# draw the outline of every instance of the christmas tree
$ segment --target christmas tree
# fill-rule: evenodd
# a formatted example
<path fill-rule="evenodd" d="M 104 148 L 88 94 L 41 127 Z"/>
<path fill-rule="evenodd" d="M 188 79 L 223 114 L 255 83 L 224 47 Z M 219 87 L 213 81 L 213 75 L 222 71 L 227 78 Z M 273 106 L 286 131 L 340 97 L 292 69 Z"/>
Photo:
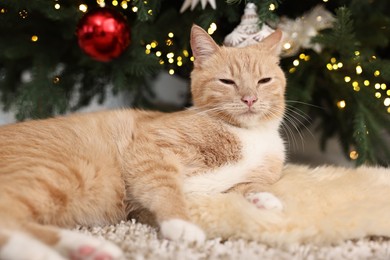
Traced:
<path fill-rule="evenodd" d="M 17 119 L 42 118 L 75 110 L 86 105 L 96 96 L 103 101 L 107 92 L 106 87 L 111 82 L 113 92 L 131 91 L 136 98 L 128 106 L 151 107 L 150 99 L 153 94 L 147 82 L 164 69 L 170 74 L 188 79 L 193 59 L 189 45 L 189 34 L 192 24 L 198 24 L 207 30 L 217 42 L 222 43 L 227 35 L 231 34 L 240 23 L 247 1 L 203 0 L 166 1 L 158 0 L 67 1 L 55 0 L 15 1 L 7 0 L 0 3 L 0 93 L 3 110 L 15 109 Z M 374 163 L 385 165 L 390 163 L 390 146 L 386 141 L 390 128 L 390 61 L 389 57 L 390 21 L 390 3 L 386 0 L 307 0 L 303 1 L 279 0 L 252 0 L 257 7 L 258 29 L 268 25 L 274 28 L 279 27 L 288 36 L 283 45 L 284 53 L 281 64 L 288 78 L 288 89 L 287 96 L 289 120 L 310 118 L 318 123 L 316 129 L 322 133 L 321 144 L 324 148 L 328 137 L 337 136 L 347 157 L 356 160 L 357 164 Z M 118 30 L 109 35 L 109 43 L 91 39 L 88 23 L 95 22 L 105 11 Z"/>

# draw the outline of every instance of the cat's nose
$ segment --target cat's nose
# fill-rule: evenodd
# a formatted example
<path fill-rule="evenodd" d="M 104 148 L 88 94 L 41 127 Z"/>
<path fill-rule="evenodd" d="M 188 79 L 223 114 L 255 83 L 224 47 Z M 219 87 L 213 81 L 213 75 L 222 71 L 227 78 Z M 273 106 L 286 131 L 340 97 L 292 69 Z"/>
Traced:
<path fill-rule="evenodd" d="M 245 96 L 241 98 L 242 102 L 245 102 L 243 103 L 247 104 L 248 107 L 251 107 L 253 104 L 254 103 L 257 101 L 257 97 L 255 96 Z"/>

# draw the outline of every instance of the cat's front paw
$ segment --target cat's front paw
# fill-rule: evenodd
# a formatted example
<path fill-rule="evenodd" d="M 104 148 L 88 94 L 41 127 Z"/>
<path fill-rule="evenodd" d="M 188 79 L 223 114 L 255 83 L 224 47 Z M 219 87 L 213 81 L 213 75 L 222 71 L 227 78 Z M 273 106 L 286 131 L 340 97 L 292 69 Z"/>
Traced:
<path fill-rule="evenodd" d="M 257 193 L 250 193 L 246 195 L 246 199 L 250 202 L 254 204 L 257 208 L 262 209 L 279 210 L 279 211 L 283 210 L 283 205 L 279 198 L 278 198 L 274 195 L 272 193 L 266 192 L 259 192 Z"/>
<path fill-rule="evenodd" d="M 194 242 L 198 244 L 203 244 L 206 238 L 205 233 L 199 227 L 194 224 L 184 220 L 178 219 L 170 219 L 161 223 L 160 228 L 161 233 L 164 238 L 175 241 L 179 241 Z"/>

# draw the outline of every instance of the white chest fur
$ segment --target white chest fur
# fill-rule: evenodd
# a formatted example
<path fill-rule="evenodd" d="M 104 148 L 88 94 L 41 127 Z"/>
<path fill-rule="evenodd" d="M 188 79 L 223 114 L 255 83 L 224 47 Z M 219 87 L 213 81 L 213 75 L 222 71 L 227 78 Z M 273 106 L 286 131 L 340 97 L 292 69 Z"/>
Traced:
<path fill-rule="evenodd" d="M 237 136 L 241 143 L 242 147 L 242 158 L 238 162 L 230 163 L 216 169 L 193 176 L 187 177 L 184 182 L 184 193 L 201 193 L 206 194 L 219 193 L 227 190 L 237 184 L 245 181 L 248 173 L 266 163 L 265 158 L 269 155 L 277 155 L 284 159 L 284 145 L 278 130 L 279 124 L 275 122 L 258 129 L 247 129 L 231 128 L 229 129 L 233 134 Z"/>

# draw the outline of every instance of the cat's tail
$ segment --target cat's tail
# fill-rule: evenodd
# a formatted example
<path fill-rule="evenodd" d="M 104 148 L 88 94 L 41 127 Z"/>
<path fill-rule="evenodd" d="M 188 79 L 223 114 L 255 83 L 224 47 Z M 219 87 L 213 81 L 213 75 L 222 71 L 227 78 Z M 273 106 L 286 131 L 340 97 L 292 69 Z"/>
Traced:
<path fill-rule="evenodd" d="M 79 233 L 76 231 L 61 229 L 57 227 L 41 225 L 33 222 L 25 223 L 16 223 L 15 220 L 11 226 L 0 223 L 0 259 L 14 260 L 27 260 L 31 259 L 42 260 L 91 259 L 119 259 L 123 258 L 123 253 L 118 247 L 110 242 Z"/>

